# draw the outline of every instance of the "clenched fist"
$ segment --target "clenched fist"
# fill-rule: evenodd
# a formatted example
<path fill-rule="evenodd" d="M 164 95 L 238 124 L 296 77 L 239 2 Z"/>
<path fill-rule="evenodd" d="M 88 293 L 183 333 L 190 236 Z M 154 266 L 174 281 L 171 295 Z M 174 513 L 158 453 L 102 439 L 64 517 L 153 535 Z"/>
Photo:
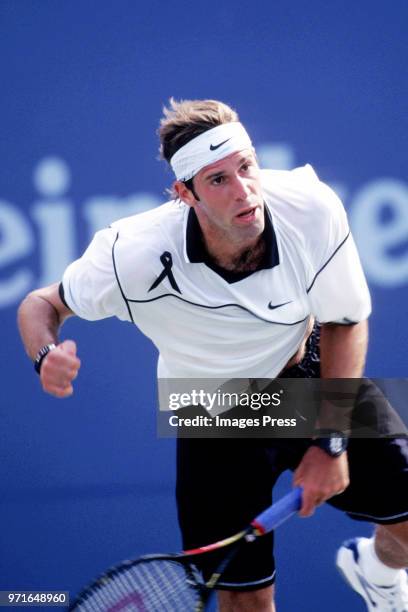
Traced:
<path fill-rule="evenodd" d="M 73 389 L 72 382 L 77 376 L 81 363 L 76 354 L 77 351 L 75 342 L 71 340 L 66 340 L 48 353 L 42 362 L 40 376 L 42 386 L 45 391 L 56 397 L 61 398 L 67 397 L 73 394 Z"/>

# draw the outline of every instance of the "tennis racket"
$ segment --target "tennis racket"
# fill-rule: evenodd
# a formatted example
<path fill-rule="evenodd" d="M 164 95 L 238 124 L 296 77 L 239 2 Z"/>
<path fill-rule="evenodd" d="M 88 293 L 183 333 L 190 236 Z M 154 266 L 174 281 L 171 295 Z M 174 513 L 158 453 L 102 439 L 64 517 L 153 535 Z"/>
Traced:
<path fill-rule="evenodd" d="M 81 592 L 68 610 L 78 612 L 199 612 L 204 610 L 221 576 L 243 542 L 249 542 L 273 530 L 299 510 L 301 506 L 302 489 L 298 487 L 257 516 L 247 528 L 227 538 L 205 546 L 175 554 L 165 554 L 147 555 L 135 560 L 125 561 L 109 570 Z M 225 547 L 227 551 L 225 556 L 206 583 L 194 563 L 196 557 Z"/>

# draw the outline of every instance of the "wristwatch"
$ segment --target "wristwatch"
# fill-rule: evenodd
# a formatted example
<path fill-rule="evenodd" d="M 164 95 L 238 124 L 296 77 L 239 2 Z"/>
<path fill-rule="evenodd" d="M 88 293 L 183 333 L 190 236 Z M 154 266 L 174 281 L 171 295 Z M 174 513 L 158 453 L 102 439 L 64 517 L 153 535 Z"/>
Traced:
<path fill-rule="evenodd" d="M 331 457 L 338 457 L 347 450 L 348 443 L 348 439 L 340 432 L 332 432 L 329 434 L 327 434 L 323 437 L 319 437 L 311 441 L 311 445 L 320 448 L 327 454 Z"/>
<path fill-rule="evenodd" d="M 34 363 L 34 368 L 37 373 L 40 374 L 42 362 L 49 352 L 56 348 L 56 344 L 55 343 L 51 343 L 42 347 L 38 352 L 35 358 Z"/>

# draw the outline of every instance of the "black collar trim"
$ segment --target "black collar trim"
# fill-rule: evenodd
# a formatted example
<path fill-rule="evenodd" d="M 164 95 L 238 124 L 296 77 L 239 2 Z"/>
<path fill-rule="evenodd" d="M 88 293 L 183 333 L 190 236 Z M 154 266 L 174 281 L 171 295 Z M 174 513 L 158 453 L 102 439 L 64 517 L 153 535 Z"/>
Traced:
<path fill-rule="evenodd" d="M 280 264 L 279 254 L 276 237 L 272 221 L 271 214 L 266 205 L 264 206 L 265 224 L 265 228 L 263 233 L 266 244 L 266 250 L 262 261 L 258 269 L 254 271 L 238 272 L 227 270 L 219 266 L 211 259 L 206 250 L 202 233 L 197 217 L 193 208 L 189 209 L 186 229 L 186 251 L 188 259 L 190 263 L 203 263 L 219 275 L 229 283 L 237 282 L 246 278 L 255 272 L 264 269 L 270 269 Z"/>

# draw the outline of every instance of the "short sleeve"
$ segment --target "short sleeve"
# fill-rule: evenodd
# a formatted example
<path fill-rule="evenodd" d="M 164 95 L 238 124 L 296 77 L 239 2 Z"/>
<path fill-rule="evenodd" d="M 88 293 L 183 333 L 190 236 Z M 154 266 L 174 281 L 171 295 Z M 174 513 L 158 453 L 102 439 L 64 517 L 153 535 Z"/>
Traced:
<path fill-rule="evenodd" d="M 116 274 L 114 255 L 114 249 L 118 236 L 118 229 L 108 228 L 96 233 L 92 241 L 84 253 L 82 257 L 70 264 L 63 275 L 62 282 L 65 300 L 70 309 L 80 317 L 89 320 L 96 320 L 115 316 L 122 320 L 130 321 L 131 317 Z"/>
<path fill-rule="evenodd" d="M 320 181 L 314 192 L 315 204 L 319 212 L 315 228 L 311 228 L 309 252 L 312 275 L 307 290 L 311 310 L 317 320 L 323 323 L 329 322 L 345 324 L 356 323 L 365 319 L 371 314 L 371 302 L 368 287 L 354 240 L 349 228 L 346 213 L 341 202 L 335 193 L 326 185 Z"/>

